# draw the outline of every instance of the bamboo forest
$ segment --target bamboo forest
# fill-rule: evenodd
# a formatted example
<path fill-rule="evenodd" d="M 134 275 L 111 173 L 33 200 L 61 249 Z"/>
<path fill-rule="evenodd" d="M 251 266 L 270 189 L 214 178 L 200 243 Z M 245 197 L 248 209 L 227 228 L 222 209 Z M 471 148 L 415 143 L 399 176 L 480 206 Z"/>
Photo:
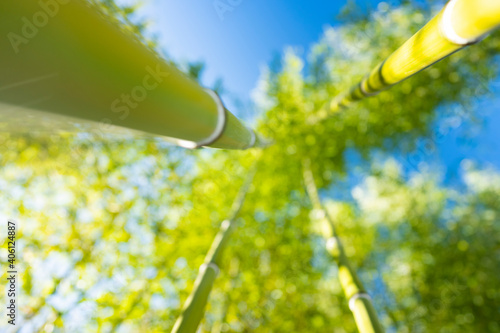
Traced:
<path fill-rule="evenodd" d="M 313 12 L 328 2 L 205 1 L 203 14 L 191 23 L 197 46 L 181 28 L 164 32 L 172 39 L 162 39 L 154 30 L 144 7 L 161 17 L 163 8 L 172 8 L 171 17 L 188 20 L 174 8 L 195 8 L 196 2 L 96 0 L 4 0 L 0 5 L 0 236 L 2 268 L 0 332 L 157 332 L 190 333 L 258 332 L 411 333 L 500 332 L 500 148 L 498 132 L 500 99 L 500 0 L 400 1 L 351 0 L 337 3 L 338 12 Z M 230 89 L 244 77 L 216 80 L 211 61 L 180 53 L 165 40 L 220 55 L 232 52 L 230 42 L 224 48 L 208 46 L 211 42 L 200 27 L 213 17 L 215 28 L 240 24 L 262 25 L 269 33 L 253 41 L 249 31 L 227 31 L 243 38 L 236 48 L 252 57 L 255 45 L 296 33 L 287 30 L 286 12 L 271 12 L 280 5 L 302 14 L 295 31 L 303 30 L 308 14 L 321 33 L 300 47 L 285 37 L 276 53 L 265 52 L 266 65 L 258 66 L 244 59 L 218 61 L 224 66 L 252 72 L 251 102 L 239 102 Z M 282 30 L 265 26 L 268 13 Z"/>

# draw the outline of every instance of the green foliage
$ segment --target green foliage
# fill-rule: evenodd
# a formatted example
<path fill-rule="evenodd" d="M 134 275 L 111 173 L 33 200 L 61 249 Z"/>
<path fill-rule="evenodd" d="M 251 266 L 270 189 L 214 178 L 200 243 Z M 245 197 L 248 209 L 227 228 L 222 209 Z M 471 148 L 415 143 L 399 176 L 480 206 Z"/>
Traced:
<path fill-rule="evenodd" d="M 394 161 L 378 170 L 353 192 L 364 224 L 378 231 L 378 240 L 373 246 L 363 268 L 371 267 L 373 276 L 383 280 L 387 294 L 380 302 L 390 319 L 386 323 L 398 328 L 398 332 L 427 332 L 431 331 L 446 332 L 500 332 L 500 327 L 495 319 L 500 299 L 500 295 L 497 290 L 500 262 L 498 254 L 500 230 L 498 223 L 500 217 L 499 202 L 499 174 L 490 170 L 474 170 L 467 161 L 464 175 L 466 186 L 458 191 L 439 187 L 433 176 L 419 173 L 406 182 Z M 384 258 L 382 266 L 377 258 Z"/>

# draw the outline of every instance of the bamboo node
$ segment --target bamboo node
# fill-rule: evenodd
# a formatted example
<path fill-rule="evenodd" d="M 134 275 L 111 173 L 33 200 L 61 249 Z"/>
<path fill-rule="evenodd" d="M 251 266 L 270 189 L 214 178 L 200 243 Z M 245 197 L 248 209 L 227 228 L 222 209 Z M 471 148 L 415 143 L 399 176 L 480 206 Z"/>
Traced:
<path fill-rule="evenodd" d="M 214 272 L 216 277 L 219 275 L 220 271 L 219 267 L 214 263 L 212 262 L 207 263 L 209 264 L 205 263 L 200 266 L 200 273 L 203 273 L 207 268 L 211 268 Z"/>
<path fill-rule="evenodd" d="M 369 294 L 364 292 L 361 292 L 354 294 L 349 300 L 348 304 L 351 311 L 355 311 L 354 310 L 355 301 L 358 299 L 365 299 L 370 301 L 372 300 Z"/>
<path fill-rule="evenodd" d="M 443 36 L 445 38 L 452 43 L 458 45 L 467 45 L 475 43 L 482 38 L 470 38 L 472 39 L 465 38 L 456 33 L 453 27 L 452 22 L 453 17 L 452 15 L 453 9 L 457 1 L 455 0 L 451 0 L 446 5 L 443 11 L 440 24 L 440 29 Z"/>
<path fill-rule="evenodd" d="M 326 218 L 326 214 L 324 210 L 322 209 L 317 209 L 317 208 L 312 210 L 311 214 L 314 219 L 320 220 Z"/>
<path fill-rule="evenodd" d="M 222 135 L 224 131 L 226 125 L 227 117 L 225 108 L 220 98 L 213 90 L 209 89 L 205 89 L 208 94 L 212 97 L 217 106 L 217 113 L 218 113 L 216 126 L 214 130 L 208 137 L 197 142 L 185 140 L 179 140 L 178 143 L 181 147 L 189 149 L 194 149 L 199 148 L 203 146 L 208 146 L 212 144 L 219 139 Z"/>
<path fill-rule="evenodd" d="M 338 247 L 338 243 L 339 243 L 336 237 L 331 237 L 327 239 L 326 243 L 326 247 L 328 251 L 333 251 L 337 249 Z"/>
<path fill-rule="evenodd" d="M 228 220 L 224 220 L 221 224 L 221 230 L 226 230 L 228 229 L 230 225 L 230 221 Z"/>

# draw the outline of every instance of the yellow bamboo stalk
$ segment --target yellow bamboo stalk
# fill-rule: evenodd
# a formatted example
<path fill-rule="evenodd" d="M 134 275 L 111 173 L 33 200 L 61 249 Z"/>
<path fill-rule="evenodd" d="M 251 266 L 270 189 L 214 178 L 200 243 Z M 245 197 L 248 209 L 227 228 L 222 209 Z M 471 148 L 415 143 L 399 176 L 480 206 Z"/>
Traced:
<path fill-rule="evenodd" d="M 350 309 L 353 314 L 359 333 L 383 333 L 384 331 L 380 323 L 375 309 L 369 296 L 345 252 L 340 239 L 336 231 L 333 220 L 323 206 L 320 200 L 317 188 L 314 179 L 309 160 L 304 160 L 304 179 L 308 195 L 313 205 L 313 208 L 316 213 L 315 216 L 325 225 L 326 229 L 324 233 L 327 238 L 327 249 L 338 265 L 338 276 Z"/>
<path fill-rule="evenodd" d="M 363 80 L 348 91 L 330 100 L 318 113 L 312 122 L 316 122 L 332 115 L 356 101 L 375 95 L 391 86 L 404 80 L 455 52 L 481 40 L 485 36 L 500 25 L 500 1 L 492 0 L 451 0 L 439 13 L 420 30 L 395 51 L 386 59 L 375 67 Z"/>

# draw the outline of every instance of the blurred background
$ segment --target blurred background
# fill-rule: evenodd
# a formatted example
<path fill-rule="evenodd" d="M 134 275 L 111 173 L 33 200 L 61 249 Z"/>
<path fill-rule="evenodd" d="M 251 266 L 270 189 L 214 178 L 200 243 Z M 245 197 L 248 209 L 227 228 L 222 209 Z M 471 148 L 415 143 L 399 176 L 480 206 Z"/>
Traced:
<path fill-rule="evenodd" d="M 196 81 L 219 92 L 227 108 L 274 142 L 260 157 L 256 175 L 213 290 L 200 332 L 356 332 L 356 327 L 338 280 L 336 264 L 327 252 L 319 225 L 315 224 L 302 178 L 302 160 L 309 159 L 324 205 L 334 219 L 348 255 L 371 296 L 386 332 L 500 332 L 500 217 L 499 82 L 500 35 L 496 33 L 377 96 L 358 103 L 345 112 L 314 126 L 307 125 L 308 116 L 329 98 L 349 88 L 426 23 L 445 3 L 441 1 L 225 1 L 152 1 L 96 0 L 106 13 L 116 17 Z M 185 150 L 158 139 L 87 132 L 53 133 L 16 133 L 4 129 L 0 134 L 0 218 L 18 220 L 18 251 L 20 271 L 19 323 L 14 331 L 2 320 L 1 332 L 157 332 L 170 331 L 190 291 L 208 249 L 257 155 L 255 151 Z M 1 246 L 2 260 L 7 257 L 6 243 Z"/>

